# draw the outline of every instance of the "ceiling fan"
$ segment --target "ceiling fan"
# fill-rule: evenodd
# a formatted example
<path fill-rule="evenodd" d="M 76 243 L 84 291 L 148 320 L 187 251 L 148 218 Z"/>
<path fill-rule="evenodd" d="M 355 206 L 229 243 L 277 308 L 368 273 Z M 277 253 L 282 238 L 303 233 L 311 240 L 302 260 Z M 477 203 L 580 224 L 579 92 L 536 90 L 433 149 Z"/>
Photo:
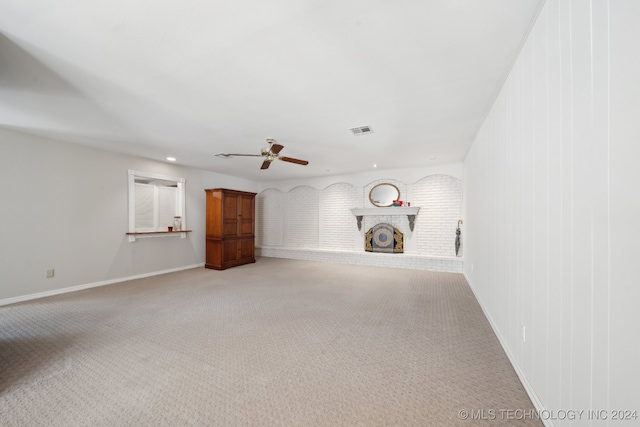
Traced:
<path fill-rule="evenodd" d="M 289 157 L 279 156 L 280 151 L 285 147 L 283 145 L 275 143 L 275 139 L 269 138 L 266 140 L 270 146 L 262 148 L 261 154 L 236 154 L 218 153 L 214 156 L 225 158 L 240 156 L 265 157 L 265 158 L 260 169 L 267 169 L 273 160 L 277 159 L 283 161 L 303 165 L 308 165 L 308 161 Z"/>

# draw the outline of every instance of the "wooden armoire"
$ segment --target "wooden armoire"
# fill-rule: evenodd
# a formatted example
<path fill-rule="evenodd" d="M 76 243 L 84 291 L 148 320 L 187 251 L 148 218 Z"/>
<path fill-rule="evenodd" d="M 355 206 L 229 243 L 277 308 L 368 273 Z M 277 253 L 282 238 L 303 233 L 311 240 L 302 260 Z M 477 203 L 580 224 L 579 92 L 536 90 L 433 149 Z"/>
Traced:
<path fill-rule="evenodd" d="M 255 230 L 255 193 L 217 188 L 215 189 L 206 189 L 206 260 L 205 267 L 218 270 L 255 262 L 254 248 Z"/>

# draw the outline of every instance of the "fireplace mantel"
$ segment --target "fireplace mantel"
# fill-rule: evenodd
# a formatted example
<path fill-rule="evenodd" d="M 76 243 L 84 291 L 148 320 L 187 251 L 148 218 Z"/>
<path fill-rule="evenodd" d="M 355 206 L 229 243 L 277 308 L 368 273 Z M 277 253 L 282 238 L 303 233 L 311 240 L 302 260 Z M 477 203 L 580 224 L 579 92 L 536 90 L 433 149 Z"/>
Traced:
<path fill-rule="evenodd" d="M 410 230 L 413 231 L 415 223 L 415 218 L 419 211 L 420 207 L 385 207 L 381 208 L 355 208 L 350 210 L 357 219 L 358 230 L 361 230 L 362 224 L 362 220 L 364 216 L 378 216 L 401 215 L 406 215 L 409 221 Z"/>

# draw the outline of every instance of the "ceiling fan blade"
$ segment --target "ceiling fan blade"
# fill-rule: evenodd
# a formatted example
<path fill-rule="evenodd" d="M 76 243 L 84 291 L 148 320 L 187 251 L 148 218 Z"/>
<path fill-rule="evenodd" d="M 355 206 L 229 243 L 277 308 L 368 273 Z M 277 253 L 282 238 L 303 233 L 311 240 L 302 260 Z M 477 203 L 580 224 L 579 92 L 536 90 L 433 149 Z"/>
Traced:
<path fill-rule="evenodd" d="M 264 161 L 260 169 L 268 169 L 271 163 L 271 161 L 266 160 L 268 161 Z"/>
<path fill-rule="evenodd" d="M 277 144 L 273 144 L 271 147 L 271 152 L 274 154 L 278 154 L 284 147 L 283 145 Z"/>
<path fill-rule="evenodd" d="M 283 161 L 297 164 L 302 165 L 308 165 L 309 162 L 305 160 L 303 160 L 287 157 L 278 157 L 279 159 Z"/>
<path fill-rule="evenodd" d="M 254 154 L 227 154 L 225 155 L 230 157 L 233 156 L 247 156 L 258 157 L 262 157 L 262 155 Z"/>

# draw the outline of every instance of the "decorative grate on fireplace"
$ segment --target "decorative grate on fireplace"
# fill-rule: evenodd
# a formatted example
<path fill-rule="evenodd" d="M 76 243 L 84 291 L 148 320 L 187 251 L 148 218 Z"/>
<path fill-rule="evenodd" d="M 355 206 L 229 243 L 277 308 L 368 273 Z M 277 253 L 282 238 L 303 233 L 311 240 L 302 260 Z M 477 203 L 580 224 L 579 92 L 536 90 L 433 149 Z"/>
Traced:
<path fill-rule="evenodd" d="M 373 252 L 392 253 L 403 253 L 403 233 L 391 225 L 389 224 L 382 223 L 374 226 L 365 233 L 365 251 Z"/>

